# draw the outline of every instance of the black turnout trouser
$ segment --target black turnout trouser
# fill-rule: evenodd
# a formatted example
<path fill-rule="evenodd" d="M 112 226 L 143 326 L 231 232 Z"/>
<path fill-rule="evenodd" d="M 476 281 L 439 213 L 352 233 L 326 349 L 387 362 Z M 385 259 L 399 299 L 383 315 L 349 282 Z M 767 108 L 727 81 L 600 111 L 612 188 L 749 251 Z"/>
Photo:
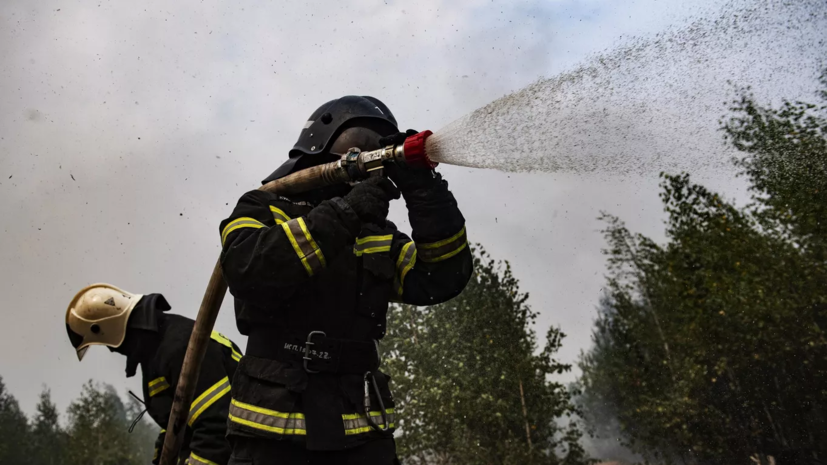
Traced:
<path fill-rule="evenodd" d="M 289 441 L 276 441 L 263 439 L 243 438 L 236 437 L 232 439 L 233 453 L 227 465 L 399 465 L 400 463 L 396 455 L 395 442 L 393 438 L 375 440 L 354 448 L 340 451 L 308 451 L 301 446 Z"/>

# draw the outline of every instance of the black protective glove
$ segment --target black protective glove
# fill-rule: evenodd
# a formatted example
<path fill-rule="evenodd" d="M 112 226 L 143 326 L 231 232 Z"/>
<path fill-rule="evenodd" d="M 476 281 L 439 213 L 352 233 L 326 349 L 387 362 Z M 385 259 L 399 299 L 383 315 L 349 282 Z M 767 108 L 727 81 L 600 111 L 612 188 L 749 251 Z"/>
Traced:
<path fill-rule="evenodd" d="M 405 132 L 401 132 L 383 137 L 379 138 L 379 144 L 383 147 L 390 145 L 396 145 L 403 144 L 406 139 L 411 136 L 416 135 L 418 131 L 410 129 Z"/>
<path fill-rule="evenodd" d="M 400 199 L 400 191 L 385 177 L 378 176 L 369 178 L 366 180 L 357 184 L 344 198 L 360 219 L 362 222 L 383 225 L 389 212 L 389 201 L 395 199 Z"/>
<path fill-rule="evenodd" d="M 438 180 L 434 175 L 433 170 L 421 168 L 412 168 L 403 163 L 391 163 L 385 166 L 385 170 L 388 176 L 402 192 L 409 192 L 420 189 L 433 187 L 438 184 Z M 405 132 L 401 132 L 380 138 L 379 142 L 381 146 L 396 145 L 403 144 L 407 138 L 418 133 L 417 131 L 410 129 Z"/>

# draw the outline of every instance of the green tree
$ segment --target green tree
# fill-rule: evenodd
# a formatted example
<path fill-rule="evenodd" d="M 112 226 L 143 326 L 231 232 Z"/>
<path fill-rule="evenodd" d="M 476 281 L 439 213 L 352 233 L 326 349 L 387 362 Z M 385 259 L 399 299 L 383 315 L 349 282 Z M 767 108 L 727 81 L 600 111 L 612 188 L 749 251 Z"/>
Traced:
<path fill-rule="evenodd" d="M 36 407 L 36 414 L 32 422 L 31 435 L 31 442 L 33 446 L 32 457 L 29 463 L 36 465 L 66 465 L 65 449 L 67 445 L 67 437 L 59 423 L 59 413 L 56 406 L 51 400 L 50 391 L 45 388 L 40 395 L 40 399 Z"/>
<path fill-rule="evenodd" d="M 400 454 L 412 463 L 457 464 L 573 464 L 585 462 L 584 452 L 578 443 L 580 432 L 571 418 L 576 412 L 567 389 L 559 383 L 548 381 L 551 376 L 571 369 L 553 358 L 564 336 L 556 327 L 549 328 L 544 349 L 538 353 L 535 333 L 530 329 L 537 316 L 527 304 L 528 295 L 521 292 L 508 264 L 496 263 L 481 250 L 475 253 L 475 273 L 467 287 L 460 296 L 446 303 L 426 308 L 403 305 L 393 307 L 389 315 L 389 335 L 384 339 L 389 355 L 385 365 L 394 379 L 397 393 L 404 393 L 397 405 Z"/>
<path fill-rule="evenodd" d="M 149 448 L 144 444 L 139 444 L 139 438 L 131 436 L 128 431 L 132 418 L 127 417 L 127 409 L 113 388 L 107 385 L 100 386 L 90 381 L 84 385 L 81 396 L 68 407 L 69 424 L 67 430 L 69 437 L 69 444 L 66 450 L 70 465 L 109 465 L 144 464 L 150 462 L 152 454 L 151 442 Z"/>
<path fill-rule="evenodd" d="M 757 105 L 747 89 L 742 90 L 740 99 L 733 102 L 734 115 L 723 124 L 728 139 L 746 155 L 734 161 L 751 181 L 758 216 L 772 229 L 783 232 L 790 240 L 804 247 L 818 260 L 827 260 L 827 223 L 822 220 L 827 217 L 827 117 L 827 68 L 820 78 L 824 90 L 818 93 L 823 101 L 821 105 L 803 102 L 784 102 L 780 109 Z"/>
<path fill-rule="evenodd" d="M 652 460 L 718 464 L 749 463 L 751 457 L 827 456 L 827 324 L 827 276 L 824 219 L 827 208 L 827 155 L 825 107 L 802 103 L 785 103 L 780 110 L 761 107 L 746 92 L 733 106 L 735 114 L 723 124 L 729 138 L 745 155 L 735 161 L 752 183 L 754 202 L 741 210 L 684 176 L 663 175 L 661 196 L 668 216 L 666 224 L 667 243 L 662 246 L 641 235 L 631 233 L 619 218 L 603 214 L 609 269 L 605 297 L 594 332 L 592 349 L 581 359 L 587 414 L 594 422 L 606 414 L 617 418 L 630 446 Z"/>
<path fill-rule="evenodd" d="M 28 420 L 19 407 L 17 400 L 8 392 L 4 383 L 0 377 L 0 464 L 21 464 L 28 463 L 30 455 L 30 442 Z"/>
<path fill-rule="evenodd" d="M 155 447 L 155 440 L 157 439 L 160 429 L 154 422 L 144 415 L 144 404 L 130 396 L 126 405 L 126 418 L 134 423 L 130 436 L 135 448 L 135 452 L 138 457 L 142 457 L 142 463 L 149 463 L 154 455 Z"/>

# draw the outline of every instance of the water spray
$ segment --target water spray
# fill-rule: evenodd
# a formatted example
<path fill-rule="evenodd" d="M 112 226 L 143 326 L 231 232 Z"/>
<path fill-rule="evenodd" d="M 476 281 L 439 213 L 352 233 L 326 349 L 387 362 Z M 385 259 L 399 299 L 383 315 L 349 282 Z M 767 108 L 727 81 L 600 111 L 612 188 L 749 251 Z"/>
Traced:
<path fill-rule="evenodd" d="M 428 153 L 439 153 L 439 145 L 436 138 L 431 139 L 432 131 L 424 131 L 408 137 L 402 144 L 387 146 L 378 150 L 368 151 L 352 148 L 337 161 L 311 167 L 270 182 L 260 187 L 259 190 L 282 195 L 298 194 L 330 185 L 360 181 L 382 173 L 383 167 L 390 163 L 400 163 L 416 169 L 432 169 L 439 164 L 431 159 Z M 214 268 L 195 321 L 183 363 L 174 398 L 160 461 L 160 465 L 174 465 L 177 461 L 199 372 L 216 319 L 227 290 L 227 285 L 223 277 L 219 260 Z"/>

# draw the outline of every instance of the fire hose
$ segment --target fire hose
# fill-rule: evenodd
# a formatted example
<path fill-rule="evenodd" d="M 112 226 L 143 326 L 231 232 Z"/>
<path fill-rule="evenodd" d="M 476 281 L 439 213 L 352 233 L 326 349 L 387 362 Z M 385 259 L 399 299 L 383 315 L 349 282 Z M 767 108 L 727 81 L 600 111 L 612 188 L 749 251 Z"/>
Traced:
<path fill-rule="evenodd" d="M 337 161 L 311 167 L 265 184 L 258 190 L 285 195 L 296 194 L 331 185 L 360 181 L 383 172 L 383 167 L 389 163 L 402 163 L 410 167 L 432 169 L 437 165 L 428 156 L 426 149 L 426 140 L 433 132 L 425 131 L 409 137 L 401 144 L 388 146 L 377 150 L 363 152 L 353 147 Z M 227 289 L 219 259 L 214 268 L 200 306 L 191 335 L 179 377 L 160 459 L 160 465 L 176 465 L 189 415 L 189 407 L 192 401 L 200 369 L 213 328 Z"/>

